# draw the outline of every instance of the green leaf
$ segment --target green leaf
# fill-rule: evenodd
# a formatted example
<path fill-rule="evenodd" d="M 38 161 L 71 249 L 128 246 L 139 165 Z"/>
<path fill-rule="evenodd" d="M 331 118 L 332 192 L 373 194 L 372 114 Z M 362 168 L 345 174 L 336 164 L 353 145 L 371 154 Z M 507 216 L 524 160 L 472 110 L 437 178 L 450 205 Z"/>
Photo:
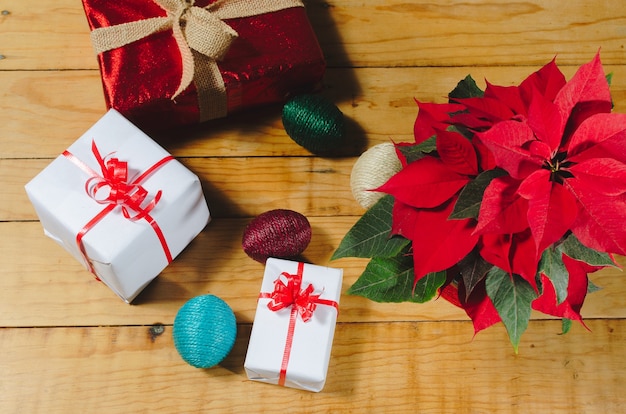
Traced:
<path fill-rule="evenodd" d="M 447 279 L 447 275 L 445 271 L 439 272 L 432 272 L 419 279 L 415 285 L 411 299 L 412 302 L 424 303 L 434 298 L 437 294 L 440 287 L 443 286 Z"/>
<path fill-rule="evenodd" d="M 423 303 L 430 300 L 436 295 L 438 290 L 446 282 L 446 272 L 431 273 L 420 279 L 413 290 L 414 277 L 412 256 L 403 253 L 395 257 L 389 258 L 373 258 L 357 281 L 348 290 L 348 294 L 363 296 L 377 302 L 412 302 Z"/>
<path fill-rule="evenodd" d="M 563 334 L 563 335 L 568 333 L 572 325 L 572 320 L 567 318 L 562 318 L 562 330 L 561 334 Z"/>
<path fill-rule="evenodd" d="M 613 73 L 611 72 L 605 75 L 607 82 L 609 86 L 610 87 L 612 83 L 613 75 Z M 615 108 L 614 107 L 614 101 L 611 97 L 611 109 Z"/>
<path fill-rule="evenodd" d="M 555 289 L 558 304 L 562 303 L 567 298 L 568 292 L 567 290 L 569 282 L 569 274 L 562 260 L 562 255 L 561 250 L 549 247 L 543 251 L 543 253 L 538 266 L 538 272 L 543 273 L 550 279 Z"/>
<path fill-rule="evenodd" d="M 555 289 L 558 304 L 562 303 L 567 297 L 568 293 L 569 278 L 569 274 L 562 260 L 562 254 L 565 254 L 574 259 L 585 262 L 593 266 L 616 266 L 610 255 L 587 247 L 581 244 L 579 240 L 571 233 L 562 243 L 553 248 L 547 248 L 543 253 L 538 268 L 538 272 L 543 273 L 550 279 Z M 590 281 L 588 290 L 596 288 Z"/>
<path fill-rule="evenodd" d="M 473 131 L 462 125 L 458 124 L 456 125 L 451 125 L 446 128 L 446 130 L 452 132 L 456 132 L 462 135 L 468 139 L 471 140 L 474 135 L 475 135 Z"/>
<path fill-rule="evenodd" d="M 530 318 L 532 301 L 536 298 L 536 294 L 532 286 L 521 277 L 515 274 L 511 277 L 508 273 L 501 269 L 494 266 L 487 276 L 486 281 L 486 290 L 506 328 L 510 340 L 514 347 L 515 352 L 517 353 L 521 336 L 527 328 Z"/>
<path fill-rule="evenodd" d="M 590 294 L 603 289 L 600 287 L 596 285 L 589 279 L 588 278 L 588 283 L 587 294 Z"/>
<path fill-rule="evenodd" d="M 492 264 L 484 260 L 476 250 L 474 250 L 458 263 L 458 268 L 462 278 L 465 289 L 466 302 L 468 300 L 475 287 L 485 278 L 487 273 L 493 266 Z"/>
<path fill-rule="evenodd" d="M 344 237 L 339 246 L 330 259 L 333 260 L 344 257 L 354 257 L 369 258 L 377 256 L 380 257 L 392 257 L 398 255 L 403 248 L 409 244 L 409 240 L 399 236 L 390 236 L 392 221 L 392 211 L 394 200 L 392 196 L 387 195 L 382 198 L 363 215 Z"/>
<path fill-rule="evenodd" d="M 454 89 L 449 93 L 449 98 L 454 98 L 459 99 L 475 97 L 483 97 L 484 93 L 477 85 L 471 75 L 467 75 L 464 79 L 460 81 Z"/>
<path fill-rule="evenodd" d="M 400 145 L 396 147 L 405 158 L 408 165 L 417 160 L 422 158 L 426 154 L 430 153 L 436 150 L 436 135 L 433 136 L 422 142 L 418 144 L 412 145 Z"/>
<path fill-rule="evenodd" d="M 504 175 L 505 171 L 498 169 L 493 169 L 482 172 L 473 180 L 468 183 L 461 191 L 454 207 L 452 214 L 450 215 L 450 219 L 455 219 L 478 218 L 480 207 L 485 190 L 491 181 L 495 178 Z"/>
<path fill-rule="evenodd" d="M 576 260 L 582 261 L 592 266 L 610 266 L 617 267 L 617 266 L 609 254 L 592 249 L 585 246 L 576 238 L 574 234 L 570 234 L 558 247 L 558 249 L 570 257 Z"/>

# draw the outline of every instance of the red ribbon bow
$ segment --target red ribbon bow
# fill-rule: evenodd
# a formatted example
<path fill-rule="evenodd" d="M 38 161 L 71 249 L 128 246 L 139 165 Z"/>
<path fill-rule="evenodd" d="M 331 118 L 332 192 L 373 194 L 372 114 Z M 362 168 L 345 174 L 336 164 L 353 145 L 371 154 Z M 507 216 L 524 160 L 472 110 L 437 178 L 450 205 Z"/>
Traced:
<path fill-rule="evenodd" d="M 299 262 L 298 267 L 297 274 L 290 274 L 286 272 L 282 272 L 280 276 L 274 283 L 274 290 L 269 293 L 261 293 L 259 298 L 269 298 L 271 299 L 267 306 L 272 311 L 278 311 L 282 309 L 291 307 L 290 319 L 288 329 L 287 337 L 279 377 L 278 385 L 285 386 L 286 374 L 290 356 L 297 317 L 300 313 L 303 322 L 309 322 L 318 304 L 321 304 L 334 307 L 338 312 L 338 306 L 337 302 L 326 299 L 320 299 L 321 294 L 312 294 L 315 289 L 311 283 L 303 290 L 301 290 L 304 263 Z M 287 284 L 280 278 L 285 277 Z"/>
<path fill-rule="evenodd" d="M 162 192 L 160 189 L 149 204 L 144 207 L 141 207 L 148 195 L 148 191 L 138 183 L 142 180 L 135 180 L 128 184 L 128 163 L 113 157 L 109 158 L 112 154 L 102 157 L 95 143 L 92 140 L 92 151 L 101 168 L 102 176 L 96 175 L 88 179 L 85 184 L 85 190 L 90 197 L 100 204 L 121 205 L 122 212 L 125 218 L 135 221 L 144 218 L 154 208 L 161 198 Z M 104 198 L 100 198 L 101 190 L 108 188 L 108 195 Z M 133 210 L 137 212 L 136 216 L 131 216 L 129 209 Z"/>
<path fill-rule="evenodd" d="M 280 278 L 276 280 L 274 290 L 270 295 L 271 300 L 268 304 L 268 308 L 273 311 L 276 311 L 293 306 L 297 313 L 299 313 L 304 322 L 308 322 L 311 318 L 317 306 L 317 301 L 321 295 L 312 295 L 314 288 L 310 283 L 305 290 L 300 290 L 301 284 L 301 277 L 284 272 L 280 275 L 286 277 L 287 284 Z"/>
<path fill-rule="evenodd" d="M 148 196 L 148 191 L 139 184 L 166 163 L 174 159 L 171 155 L 164 157 L 132 181 L 128 183 L 128 163 L 117 158 L 109 157 L 113 154 L 102 157 L 94 141 L 92 141 L 92 152 L 101 169 L 101 174 L 98 173 L 67 150 L 62 153 L 70 161 L 90 176 L 85 185 L 85 191 L 97 203 L 107 205 L 104 209 L 88 222 L 77 234 L 76 241 L 85 262 L 91 272 L 96 274 L 82 242 L 83 237 L 101 220 L 118 206 L 121 206 L 122 213 L 125 218 L 132 221 L 144 219 L 150 224 L 160 241 L 168 263 L 172 262 L 172 257 L 164 235 L 155 220 L 149 214 L 159 202 L 162 194 L 160 189 L 147 205 L 143 206 Z M 102 197 L 102 191 L 108 190 L 106 197 Z M 129 211 L 137 212 L 134 216 Z"/>

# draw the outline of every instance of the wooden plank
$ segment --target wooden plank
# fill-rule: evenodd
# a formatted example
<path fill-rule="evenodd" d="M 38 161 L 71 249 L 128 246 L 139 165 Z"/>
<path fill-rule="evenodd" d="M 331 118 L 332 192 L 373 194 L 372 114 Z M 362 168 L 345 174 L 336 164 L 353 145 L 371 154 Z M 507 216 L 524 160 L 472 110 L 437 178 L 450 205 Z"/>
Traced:
<path fill-rule="evenodd" d="M 366 259 L 329 260 L 332 252 L 363 211 L 350 196 L 348 177 L 356 156 L 376 143 L 411 140 L 416 108 L 414 100 L 444 102 L 448 91 L 470 72 L 482 87 L 486 78 L 495 84 L 514 85 L 555 56 L 568 78 L 600 48 L 606 71 L 614 73 L 612 89 L 616 112 L 626 113 L 626 11 L 621 0 L 589 1 L 530 0 L 526 2 L 453 0 L 441 4 L 427 0 L 307 0 L 307 9 L 329 64 L 322 93 L 336 103 L 348 118 L 348 143 L 335 158 L 316 157 L 292 142 L 280 124 L 280 103 L 202 125 L 155 133 L 153 137 L 201 177 L 215 219 L 131 306 L 124 303 L 44 234 L 24 193 L 23 185 L 87 129 L 105 112 L 100 78 L 80 0 L 61 0 L 33 5 L 15 0 L 5 0 L 0 7 L 0 250 L 3 255 L 0 274 L 0 413 L 134 412 L 271 412 L 289 407 L 289 412 L 560 413 L 613 413 L 623 411 L 626 376 L 626 318 L 624 274 L 620 269 L 606 269 L 590 276 L 603 289 L 589 296 L 582 311 L 591 332 L 576 323 L 568 335 L 560 336 L 561 322 L 535 313 L 515 356 L 502 324 L 474 336 L 472 324 L 461 310 L 440 299 L 424 304 L 382 304 L 345 294 L 365 267 Z M 316 394 L 249 382 L 242 369 L 264 266 L 247 257 L 241 249 L 241 235 L 250 218 L 270 208 L 293 208 L 310 217 L 314 236 L 303 260 L 344 269 L 340 316 L 326 389 Z M 197 371 L 183 362 L 172 344 L 171 329 L 176 312 L 189 298 L 206 293 L 217 294 L 231 305 L 239 323 L 234 351 L 218 368 Z M 151 337 L 147 331 L 153 323 L 165 323 L 165 335 Z"/>
<path fill-rule="evenodd" d="M 578 64 L 588 60 L 587 56 L 602 48 L 607 63 L 622 63 L 624 59 L 624 28 L 626 17 L 620 0 L 608 0 L 599 10 L 592 1 L 583 0 L 568 1 L 566 11 L 559 0 L 514 2 L 498 0 L 488 2 L 456 0 L 446 2 L 389 0 L 365 1 L 361 0 L 327 1 L 328 7 L 311 7 L 312 23 L 318 30 L 320 41 L 327 57 L 333 65 L 366 66 L 394 66 L 534 65 L 541 64 L 557 54 L 563 63 Z"/>
<path fill-rule="evenodd" d="M 406 1 L 400 0 L 343 0 L 339 1 L 309 0 L 307 10 L 330 66 L 434 66 L 517 65 L 540 64 L 558 54 L 564 63 L 580 64 L 601 47 L 607 63 L 624 63 L 624 41 L 626 15 L 621 0 L 604 0 L 601 7 L 591 0 L 569 0 L 566 13 L 560 0 L 516 2 L 497 0 L 488 3 L 456 0 L 440 4 L 425 0 Z M 5 58 L 0 61 L 0 70 L 77 69 L 96 69 L 96 60 L 90 43 L 88 25 L 79 1 L 65 0 L 39 4 L 36 8 L 17 0 L 6 0 L 2 7 L 9 13 L 1 15 L 0 52 Z"/>
<path fill-rule="evenodd" d="M 156 322 L 172 323 L 177 310 L 190 298 L 207 293 L 216 294 L 228 302 L 241 322 L 252 322 L 264 266 L 247 257 L 241 248 L 241 237 L 248 219 L 215 219 L 190 245 L 131 305 L 125 304 L 108 288 L 94 279 L 82 266 L 52 240 L 45 237 L 39 222 L 0 222 L 0 250 L 5 258 L 0 264 L 0 326 L 87 326 L 152 324 Z M 408 321 L 439 320 L 468 320 L 467 316 L 459 309 L 443 300 L 435 300 L 425 304 L 402 303 L 398 304 L 376 303 L 360 297 L 347 295 L 346 291 L 357 279 L 366 266 L 367 260 L 349 258 L 330 261 L 332 253 L 356 218 L 352 217 L 310 217 L 314 234 L 311 243 L 304 254 L 304 260 L 312 263 L 345 269 L 339 320 L 343 322 Z M 626 294 L 623 271 L 614 269 L 605 269 L 590 276 L 592 281 L 603 289 L 587 297 L 582 313 L 585 318 L 626 318 L 626 309 L 623 305 L 623 299 Z M 473 333 L 469 328 L 465 333 L 469 340 Z M 626 259 L 618 258 L 621 264 L 626 266 Z M 545 318 L 545 315 L 535 314 L 533 318 Z"/>
<path fill-rule="evenodd" d="M 358 155 L 368 147 L 392 140 L 399 142 L 411 140 L 417 110 L 414 98 L 427 102 L 445 102 L 447 93 L 464 77 L 471 74 L 482 88 L 485 84 L 484 78 L 495 84 L 506 85 L 518 84 L 533 71 L 538 67 L 381 68 L 332 69 L 328 71 L 324 81 L 324 95 L 337 105 L 347 119 L 346 144 L 340 155 Z M 2 143 L 0 147 L 0 158 L 54 158 L 88 129 L 105 111 L 98 71 L 0 71 L 0 97 L 7 97 L 0 100 L 0 124 L 2 128 Z M 311 156 L 309 152 L 295 144 L 285 133 L 281 119 L 282 105 L 278 104 L 196 126 L 151 134 L 154 138 L 177 157 L 224 156 Z M 626 112 L 626 65 L 614 66 L 608 65 L 605 70 L 614 74 L 611 88 L 616 112 Z M 563 72 L 570 79 L 576 67 L 562 67 Z M 587 55 L 588 61 L 593 57 L 593 52 Z"/>
<path fill-rule="evenodd" d="M 284 157 L 278 158 L 256 157 L 252 158 L 188 158 L 179 160 L 200 177 L 208 204 L 214 217 L 251 217 L 275 208 L 285 208 L 295 210 L 307 216 L 352 215 L 361 215 L 364 211 L 353 198 L 350 187 L 350 175 L 354 159 L 328 159 L 309 157 Z M 34 209 L 30 203 L 23 186 L 50 163 L 49 159 L 28 160 L 8 159 L 0 159 L 0 181 L 4 183 L 3 198 L 0 202 L 0 220 L 32 220 L 37 219 Z"/>
<path fill-rule="evenodd" d="M 4 57 L 0 62 L 0 70 L 66 69 L 97 68 L 96 57 L 89 40 L 89 28 L 80 1 L 65 0 L 42 4 L 37 7 L 15 0 L 4 0 L 1 7 L 5 13 L 0 14 L 0 46 L 0 53 Z"/>
<path fill-rule="evenodd" d="M 558 322 L 535 322 L 524 338 L 518 355 L 514 354 L 503 329 L 494 329 L 480 334 L 473 340 L 466 334 L 470 324 L 465 322 L 416 323 L 412 322 L 338 324 L 336 331 L 326 386 L 321 393 L 313 393 L 248 381 L 243 366 L 251 325 L 239 325 L 237 341 L 231 354 L 218 366 L 204 370 L 193 368 L 183 362 L 173 346 L 170 326 L 165 327 L 165 333 L 155 338 L 149 336 L 149 326 L 84 328 L 0 329 L 0 347 L 4 350 L 0 359 L 0 403 L 3 413 L 36 413 L 99 412 L 116 413 L 141 412 L 271 412 L 280 407 L 289 407 L 290 412 L 337 412 L 504 413 L 544 412 L 548 406 L 551 413 L 614 413 L 620 411 L 626 399 L 621 389 L 626 379 L 626 320 L 595 320 L 590 322 L 592 333 L 577 329 L 565 336 L 557 336 Z"/>

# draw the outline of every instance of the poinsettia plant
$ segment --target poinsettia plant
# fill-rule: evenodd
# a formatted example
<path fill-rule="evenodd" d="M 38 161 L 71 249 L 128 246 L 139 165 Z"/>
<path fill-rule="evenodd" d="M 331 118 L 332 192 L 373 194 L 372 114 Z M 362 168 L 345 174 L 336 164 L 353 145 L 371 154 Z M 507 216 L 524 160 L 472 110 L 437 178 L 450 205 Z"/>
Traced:
<path fill-rule="evenodd" d="M 371 207 L 345 236 L 332 258 L 361 257 L 371 258 L 366 268 L 349 292 L 383 302 L 424 302 L 439 296 L 464 309 L 473 322 L 475 333 L 502 321 L 516 351 L 533 309 L 563 319 L 563 331 L 567 332 L 573 320 L 583 322 L 580 312 L 587 294 L 597 289 L 587 275 L 608 266 L 617 266 L 612 254 L 626 255 L 626 114 L 613 113 L 609 88 L 610 76 L 605 75 L 598 53 L 592 61 L 580 67 L 568 82 L 554 60 L 515 86 L 498 86 L 487 82 L 484 92 L 469 75 L 449 95 L 449 102 L 444 104 L 417 102 L 418 112 L 414 127 L 415 142 L 394 145 L 403 169 L 374 191 L 387 194 Z"/>

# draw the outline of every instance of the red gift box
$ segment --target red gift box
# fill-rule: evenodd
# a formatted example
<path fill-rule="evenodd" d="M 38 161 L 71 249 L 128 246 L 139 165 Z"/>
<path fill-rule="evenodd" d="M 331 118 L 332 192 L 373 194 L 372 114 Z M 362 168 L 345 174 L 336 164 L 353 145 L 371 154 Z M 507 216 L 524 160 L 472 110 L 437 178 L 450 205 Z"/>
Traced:
<path fill-rule="evenodd" d="M 82 0 L 91 31 L 92 41 L 97 52 L 107 108 L 114 108 L 146 130 L 201 122 L 221 117 L 238 110 L 254 106 L 284 101 L 294 94 L 312 91 L 318 87 L 325 71 L 325 60 L 303 6 L 299 0 L 146 0 L 127 0 L 120 2 L 105 0 Z"/>

